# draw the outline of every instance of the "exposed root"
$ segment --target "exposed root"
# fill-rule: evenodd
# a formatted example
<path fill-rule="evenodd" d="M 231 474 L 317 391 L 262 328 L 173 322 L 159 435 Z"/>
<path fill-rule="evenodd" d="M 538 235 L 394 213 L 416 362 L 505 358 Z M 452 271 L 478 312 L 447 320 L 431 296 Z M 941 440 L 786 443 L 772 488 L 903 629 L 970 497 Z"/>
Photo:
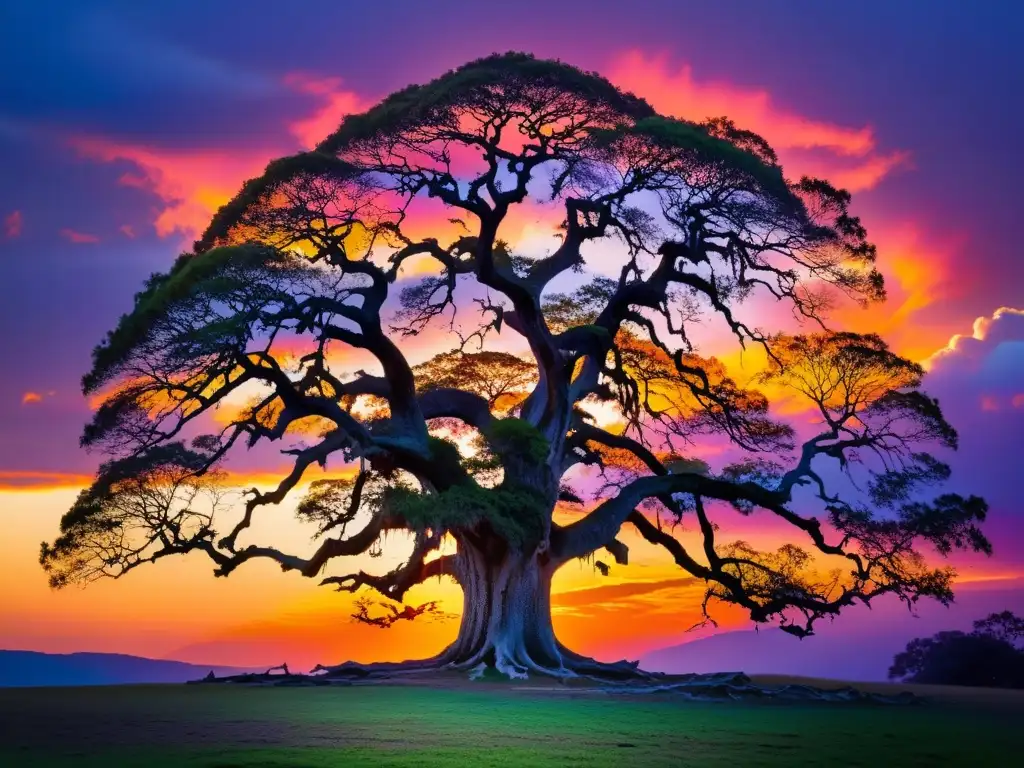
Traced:
<path fill-rule="evenodd" d="M 488 668 L 485 663 L 482 662 L 469 670 L 468 680 L 475 681 L 482 679 L 485 675 Z"/>
<path fill-rule="evenodd" d="M 805 701 L 839 703 L 918 704 L 923 700 L 908 692 L 892 695 L 868 693 L 851 687 L 829 690 L 794 684 L 773 687 L 756 685 L 743 673 L 672 675 L 643 672 L 634 668 L 635 675 L 629 679 L 622 677 L 622 666 L 611 664 L 614 676 L 586 674 L 567 668 L 547 668 L 532 663 L 529 672 L 564 683 L 571 678 L 587 682 L 573 687 L 574 691 L 608 695 L 672 695 L 692 700 L 724 701 L 754 698 L 784 701 Z M 334 666 L 327 674 L 254 673 L 217 678 L 211 673 L 205 678 L 191 683 L 228 683 L 255 686 L 323 686 L 379 683 L 397 677 L 420 676 L 429 682 L 431 674 L 460 669 L 466 671 L 469 681 L 483 681 L 492 669 L 512 680 L 526 679 L 528 671 L 514 662 L 497 667 L 484 662 L 468 667 L 462 664 L 441 666 L 420 662 L 401 662 L 360 665 L 353 663 Z M 444 685 L 444 677 L 437 677 L 438 684 Z"/>

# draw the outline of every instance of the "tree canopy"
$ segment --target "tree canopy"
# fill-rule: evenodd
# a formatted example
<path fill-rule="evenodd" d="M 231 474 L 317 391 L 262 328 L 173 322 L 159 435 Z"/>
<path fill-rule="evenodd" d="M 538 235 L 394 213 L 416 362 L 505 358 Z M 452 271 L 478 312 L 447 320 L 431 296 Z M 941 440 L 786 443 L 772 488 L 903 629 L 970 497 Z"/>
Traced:
<path fill-rule="evenodd" d="M 908 643 L 905 650 L 897 654 L 889 671 L 889 678 L 913 683 L 1013 688 L 1024 688 L 1024 620 L 1008 610 L 975 621 L 972 632 L 950 631 L 940 632 L 928 638 L 917 638 Z"/>
<path fill-rule="evenodd" d="M 788 179 L 767 142 L 723 117 L 699 123 L 665 117 L 597 75 L 518 53 L 481 58 L 426 84 L 400 90 L 365 113 L 350 116 L 312 151 L 276 160 L 216 214 L 208 229 L 166 274 L 154 275 L 96 351 L 83 389 L 104 398 L 81 442 L 110 454 L 93 487 L 83 492 L 40 557 L 54 585 L 125 573 L 143 562 L 192 551 L 206 553 L 221 576 L 258 557 L 313 578 L 338 559 L 369 552 L 387 531 L 407 530 L 413 541 L 409 562 L 382 576 L 353 571 L 322 579 L 348 592 L 369 587 L 396 601 L 430 576 L 449 575 L 463 585 L 467 606 L 452 660 L 497 659 L 506 669 L 566 667 L 579 660 L 548 637 L 507 640 L 524 626 L 547 623 L 546 581 L 560 564 L 606 551 L 619 563 L 629 556 L 618 532 L 628 525 L 709 586 L 704 606 L 723 600 L 801 636 L 845 606 L 890 593 L 910 604 L 925 596 L 949 602 L 953 571 L 927 565 L 922 551 L 987 550 L 982 499 L 925 492 L 950 474 L 931 446 L 956 447 L 956 433 L 921 387 L 922 368 L 894 354 L 879 337 L 826 331 L 821 322 L 836 301 L 880 302 L 885 290 L 866 231 L 849 209 L 851 195 L 818 178 Z M 693 331 L 712 322 L 767 352 L 769 364 L 758 385 L 802 397 L 821 429 L 806 441 L 773 414 L 766 393 L 736 382 L 722 363 L 698 350 Z M 318 525 L 318 544 L 306 555 L 247 541 L 253 519 L 294 492 L 309 467 L 352 467 L 349 477 L 313 482 L 297 506 L 300 518 Z M 273 490 L 251 490 L 238 516 L 226 508 L 212 479 L 234 448 L 278 442 L 293 467 Z M 721 540 L 715 512 L 724 503 L 746 514 L 766 514 L 791 525 L 794 541 L 773 552 Z M 818 330 L 790 338 L 742 319 L 747 301 L 779 302 Z M 558 241 L 547 250 L 520 248 L 512 231 L 516 210 L 552 214 Z M 709 437 L 727 438 L 746 458 L 716 470 L 692 452 Z M 425 361 L 411 360 L 409 339 L 447 333 L 449 350 Z M 518 617 L 487 618 L 519 588 L 531 590 Z M 700 550 L 691 552 L 662 520 L 701 532 Z M 247 404 L 223 424 L 210 415 L 245 396 Z M 553 519 L 559 503 L 583 510 L 568 524 Z M 580 479 L 595 471 L 604 479 L 595 497 Z M 843 475 L 866 477 L 866 493 L 848 490 Z M 438 553 L 445 539 L 455 541 L 454 555 Z M 475 632 L 490 639 L 459 648 Z"/>

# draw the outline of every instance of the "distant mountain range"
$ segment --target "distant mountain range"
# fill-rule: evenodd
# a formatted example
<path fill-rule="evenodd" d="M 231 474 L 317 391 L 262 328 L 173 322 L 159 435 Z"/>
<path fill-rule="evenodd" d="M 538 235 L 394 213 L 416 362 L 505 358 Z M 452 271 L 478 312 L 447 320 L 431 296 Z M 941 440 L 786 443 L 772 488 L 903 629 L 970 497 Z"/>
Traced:
<path fill-rule="evenodd" d="M 211 671 L 218 676 L 254 671 L 249 669 L 200 665 L 170 660 L 152 659 L 120 654 L 92 653 L 51 654 L 31 651 L 0 650 L 0 687 L 105 685 L 141 683 L 180 683 L 204 677 Z"/>
<path fill-rule="evenodd" d="M 894 655 L 905 647 L 906 641 L 887 636 L 813 637 L 800 640 L 777 629 L 765 629 L 760 631 L 748 630 L 725 632 L 649 653 L 641 659 L 641 667 L 649 670 L 673 673 L 739 671 L 749 674 L 775 674 L 866 682 L 885 680 Z"/>
<path fill-rule="evenodd" d="M 933 602 L 922 605 L 915 617 L 899 604 L 880 605 L 871 610 L 861 607 L 849 609 L 834 622 L 822 621 L 816 628 L 816 635 L 800 640 L 777 629 L 747 630 L 724 632 L 646 653 L 641 657 L 641 668 L 672 673 L 740 671 L 750 674 L 773 674 L 816 677 L 866 682 L 885 680 L 893 657 L 912 639 L 948 629 L 969 630 L 974 620 L 1005 609 L 1024 616 L 1024 590 L 1019 580 L 998 588 L 961 589 L 954 605 L 947 609 Z M 204 677 L 212 670 L 216 676 L 266 670 L 249 668 L 199 664 L 118 654 L 92 653 L 51 654 L 32 651 L 0 650 L 0 687 L 104 685 L 142 683 L 180 683 Z"/>
<path fill-rule="evenodd" d="M 834 622 L 823 621 L 816 625 L 816 635 L 801 640 L 777 629 L 746 630 L 723 632 L 647 653 L 641 659 L 641 668 L 671 673 L 741 671 L 750 674 L 772 674 L 828 678 L 860 682 L 884 681 L 894 656 L 913 638 L 928 636 L 943 630 L 970 630 L 973 621 L 998 611 L 1011 610 L 1024 616 L 1024 589 L 963 590 L 949 609 L 935 603 L 922 604 L 916 617 L 898 603 L 869 609 L 859 606 L 848 610 Z"/>

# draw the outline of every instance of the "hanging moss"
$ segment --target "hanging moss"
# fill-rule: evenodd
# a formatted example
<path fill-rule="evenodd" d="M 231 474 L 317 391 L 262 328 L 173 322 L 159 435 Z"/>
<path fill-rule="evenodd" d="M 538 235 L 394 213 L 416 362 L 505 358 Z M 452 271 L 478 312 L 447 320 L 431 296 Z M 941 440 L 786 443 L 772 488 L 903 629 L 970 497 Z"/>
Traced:
<path fill-rule="evenodd" d="M 510 417 L 503 419 L 495 420 L 487 430 L 485 435 L 493 450 L 497 453 L 506 455 L 511 454 L 525 458 L 534 463 L 540 463 L 546 460 L 550 448 L 550 444 L 543 434 L 534 426 L 519 418 Z"/>
<path fill-rule="evenodd" d="M 471 528 L 483 521 L 488 522 L 494 532 L 512 547 L 524 550 L 538 542 L 543 533 L 546 508 L 541 494 L 528 487 L 504 483 L 496 488 L 489 489 L 473 483 L 454 486 L 439 494 L 423 494 L 404 487 L 395 487 L 387 491 L 387 502 L 391 510 L 406 521 L 411 528 L 418 530 L 429 528 L 444 530 L 459 528 Z"/>
<path fill-rule="evenodd" d="M 432 462 L 437 466 L 452 474 L 461 474 L 463 460 L 458 448 L 455 444 L 445 439 L 434 436 L 428 436 L 428 444 Z"/>

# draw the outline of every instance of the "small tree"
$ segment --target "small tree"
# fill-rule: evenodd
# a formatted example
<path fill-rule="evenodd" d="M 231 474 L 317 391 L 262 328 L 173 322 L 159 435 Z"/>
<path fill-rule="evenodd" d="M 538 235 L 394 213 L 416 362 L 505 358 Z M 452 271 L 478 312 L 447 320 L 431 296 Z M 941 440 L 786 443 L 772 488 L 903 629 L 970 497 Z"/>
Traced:
<path fill-rule="evenodd" d="M 897 654 L 889 671 L 889 678 L 915 683 L 1015 688 L 1024 688 L 1024 648 L 1014 646 L 1024 638 L 1024 620 L 1005 610 L 975 622 L 972 633 L 953 631 L 940 632 L 929 638 L 918 638 L 911 641 L 903 652 Z"/>
<path fill-rule="evenodd" d="M 933 401 L 919 391 L 922 369 L 890 352 L 878 337 L 825 333 L 786 339 L 747 324 L 735 312 L 747 295 L 769 297 L 816 321 L 838 294 L 863 302 L 883 299 L 883 285 L 863 226 L 848 212 L 849 195 L 818 179 L 787 180 L 766 141 L 723 118 L 699 123 L 668 118 L 596 75 L 519 53 L 480 59 L 429 83 L 397 92 L 366 113 L 350 116 L 312 152 L 276 160 L 217 214 L 207 231 L 167 274 L 153 276 L 116 328 L 96 350 L 84 391 L 107 393 L 82 442 L 113 455 L 62 521 L 60 538 L 43 546 L 41 560 L 55 586 L 113 575 L 176 553 L 204 552 L 222 577 L 258 557 L 312 579 L 342 558 L 371 551 L 388 531 L 408 531 L 414 544 L 408 562 L 388 574 L 336 573 L 321 580 L 344 591 L 371 589 L 396 602 L 429 577 L 450 576 L 462 586 L 464 601 L 458 638 L 428 665 L 474 666 L 486 661 L 507 674 L 632 674 L 632 666 L 603 664 L 571 652 L 556 641 L 550 619 L 550 579 L 562 564 L 606 550 L 619 564 L 629 556 L 618 532 L 629 525 L 708 585 L 707 598 L 740 605 L 758 622 L 777 621 L 793 635 L 809 635 L 816 620 L 887 594 L 911 604 L 924 597 L 950 601 L 952 570 L 927 567 L 917 547 L 990 549 L 976 524 L 986 516 L 983 500 L 948 494 L 926 501 L 919 490 L 948 476 L 948 467 L 924 451 L 931 442 L 955 447 L 956 436 Z M 739 386 L 720 363 L 697 353 L 689 332 L 701 322 L 723 322 L 740 342 L 762 345 L 771 361 L 763 383 L 800 392 L 821 417 L 821 431 L 797 447 L 791 467 L 784 466 L 796 433 L 771 417 L 765 394 Z M 246 541 L 254 517 L 292 493 L 310 466 L 331 461 L 355 468 L 350 478 L 316 481 L 298 505 L 299 516 L 318 525 L 320 544 L 304 555 Z M 252 490 L 236 518 L 220 501 L 211 475 L 237 446 L 302 439 L 283 450 L 295 463 L 273 491 Z M 799 540 L 771 553 L 718 538 L 718 504 L 785 520 Z M 555 212 L 560 243 L 545 255 L 519 253 L 504 235 L 523 208 Z M 717 472 L 681 451 L 697 435 L 725 436 L 751 457 Z M 410 363 L 402 340 L 433 326 L 460 331 L 458 348 L 417 366 Z M 821 468 L 829 462 L 868 474 L 869 499 L 832 488 Z M 211 433 L 207 415 L 229 398 L 248 391 L 252 405 Z M 704 540 L 694 553 L 660 523 L 661 516 L 694 525 Z M 592 503 L 575 482 L 586 465 L 603 473 L 608 491 Z M 358 616 L 380 626 L 427 609 L 422 606 L 374 617 L 363 601 Z M 618 411 L 619 428 L 602 428 L 591 415 L 597 405 Z M 559 502 L 584 506 L 577 520 L 559 525 L 553 516 Z M 490 345 L 497 334 L 520 341 L 522 355 L 498 353 Z M 345 373 L 341 350 L 362 356 L 372 370 Z"/>
<path fill-rule="evenodd" d="M 1005 642 L 1016 647 L 1024 652 L 1024 619 L 1007 610 L 999 613 L 994 613 L 985 618 L 974 622 L 974 634 L 988 636 Z"/>

